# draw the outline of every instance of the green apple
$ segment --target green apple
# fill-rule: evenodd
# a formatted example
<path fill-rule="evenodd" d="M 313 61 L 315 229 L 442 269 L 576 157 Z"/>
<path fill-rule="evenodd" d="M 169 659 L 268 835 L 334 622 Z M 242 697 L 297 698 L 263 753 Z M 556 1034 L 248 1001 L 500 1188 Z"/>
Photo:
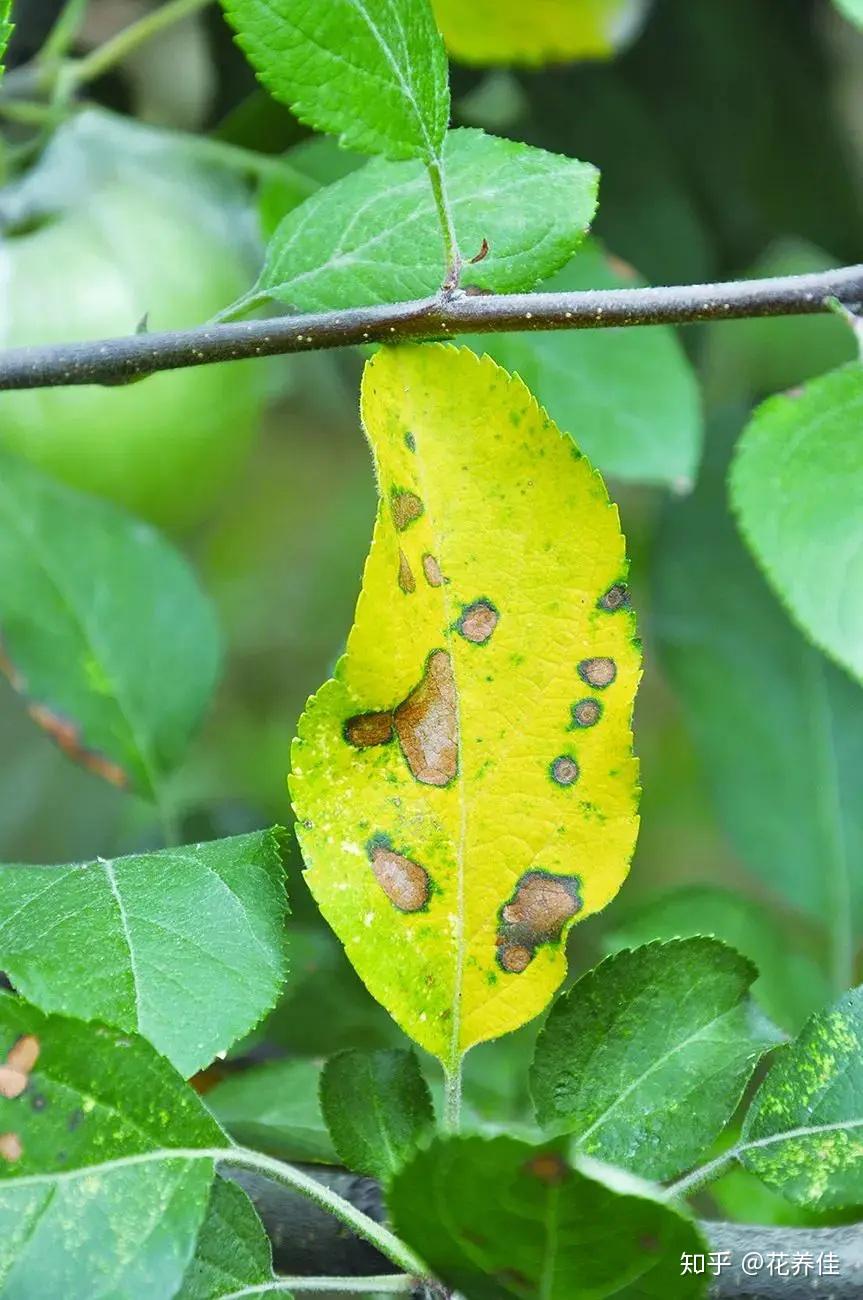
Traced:
<path fill-rule="evenodd" d="M 95 185 L 74 185 L 54 212 L 42 213 L 0 237 L 0 346 L 13 347 L 131 334 L 146 315 L 153 331 L 201 324 L 245 291 L 251 279 L 249 263 L 214 192 L 174 174 L 168 177 L 125 165 L 112 180 L 99 176 Z M 260 364 L 253 361 L 166 372 L 123 387 L 88 386 L 13 392 L 0 396 L 0 442 L 73 486 L 102 495 L 163 526 L 175 529 L 187 528 L 205 516 L 234 477 L 258 423 L 263 397 Z"/>

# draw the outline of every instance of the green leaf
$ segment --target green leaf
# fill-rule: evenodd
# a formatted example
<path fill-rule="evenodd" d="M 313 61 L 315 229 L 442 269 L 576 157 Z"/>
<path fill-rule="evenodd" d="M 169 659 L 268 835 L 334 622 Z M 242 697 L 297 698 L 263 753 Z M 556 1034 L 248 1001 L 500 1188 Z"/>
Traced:
<path fill-rule="evenodd" d="M 292 752 L 291 790 L 310 889 L 370 991 L 410 1036 L 454 1071 L 468 1048 L 524 1025 L 544 1008 L 566 973 L 565 939 L 572 924 L 607 905 L 626 877 L 637 826 L 637 767 L 631 752 L 630 716 L 640 673 L 640 649 L 625 588 L 626 556 L 619 520 L 599 476 L 539 408 L 521 382 L 467 349 L 426 345 L 382 349 L 365 368 L 362 419 L 374 449 L 380 497 L 378 519 L 347 653 L 303 714 Z"/>
<path fill-rule="evenodd" d="M 430 1093 L 413 1051 L 394 1049 L 369 1052 L 349 1050 L 330 1058 L 322 1070 L 320 1095 L 322 1110 L 335 1146 L 342 1161 L 349 1169 L 372 1176 L 385 1183 L 402 1167 L 434 1127 L 434 1113 Z"/>
<path fill-rule="evenodd" d="M 3 62 L 6 50 L 13 28 L 11 21 L 11 10 L 12 0 L 0 0 L 0 80 L 5 70 Z"/>
<path fill-rule="evenodd" d="M 391 163 L 378 159 L 313 195 L 283 219 L 269 245 L 262 275 L 249 300 L 270 296 L 306 312 L 426 297 L 438 291 L 445 272 L 445 254 L 432 191 L 424 166 L 417 162 Z M 448 196 L 460 248 L 468 258 L 480 251 L 484 238 L 489 243 L 488 257 L 463 269 L 462 285 L 498 292 L 528 289 L 568 261 L 582 239 L 595 210 L 599 175 L 591 165 L 470 129 L 448 132 L 445 149 Z"/>
<path fill-rule="evenodd" d="M 210 698 L 218 672 L 218 636 L 212 610 L 185 561 L 152 528 L 108 505 L 61 485 L 10 454 L 0 452 L 0 641 L 4 652 L 0 662 L 34 718 L 72 758 L 109 781 L 152 798 L 181 758 Z"/>
<path fill-rule="evenodd" d="M 143 1035 L 187 1077 L 202 1067 L 253 1026 L 275 1002 L 286 973 L 284 926 L 286 900 L 278 832 L 260 832 L 230 839 L 148 854 L 69 866 L 0 866 L 0 965 L 18 990 L 41 1009 L 104 1022 Z"/>
<path fill-rule="evenodd" d="M 863 28 L 863 0 L 834 0 L 835 5 L 844 16 L 851 22 L 855 24 L 859 27 Z"/>
<path fill-rule="evenodd" d="M 248 1287 L 258 1286 L 273 1280 L 271 1244 L 263 1226 L 248 1196 L 236 1183 L 217 1177 L 213 1183 L 205 1219 L 199 1232 L 195 1253 L 176 1300 L 216 1300 Z"/>
<path fill-rule="evenodd" d="M 543 1295 L 544 1300 L 686 1300 L 703 1294 L 704 1278 L 681 1274 L 681 1254 L 705 1251 L 696 1226 L 656 1199 L 650 1185 L 589 1162 L 584 1168 L 567 1165 L 559 1144 L 536 1146 L 507 1137 L 493 1138 L 438 1138 L 395 1177 L 387 1198 L 396 1232 L 411 1245 L 446 1285 L 474 1300 L 500 1300 L 501 1296 Z"/>
<path fill-rule="evenodd" d="M 795 1042 L 782 1050 L 761 1086 L 743 1123 L 741 1157 L 745 1166 L 794 1203 L 822 1209 L 863 1204 L 863 986 L 844 994 L 831 1009 L 812 1016 Z"/>
<path fill-rule="evenodd" d="M 5 1137 L 0 1167 L 0 1292 L 10 1300 L 61 1295 L 66 1300 L 92 1300 L 96 1296 L 149 1300 L 173 1295 L 179 1287 L 206 1211 L 213 1173 L 212 1160 L 174 1155 L 178 1149 L 225 1147 L 225 1137 L 200 1100 L 165 1060 L 141 1039 L 60 1017 L 46 1017 L 16 997 L 0 994 L 0 1059 L 7 1062 L 0 1098 L 0 1131 Z M 25 1056 L 30 1067 L 25 1073 L 26 1089 L 10 1099 L 9 1061 Z"/>
<path fill-rule="evenodd" d="M 863 365 L 855 362 L 808 384 L 801 392 L 772 398 L 758 408 L 739 443 L 730 479 L 732 500 L 744 536 L 773 587 L 807 636 L 859 679 L 863 680 L 863 515 L 859 506 L 863 497 Z"/>
<path fill-rule="evenodd" d="M 808 955 L 800 949 L 798 941 L 761 902 L 710 885 L 691 885 L 652 897 L 627 913 L 617 913 L 611 933 L 607 938 L 608 945 L 614 951 L 659 939 L 685 938 L 697 935 L 712 935 L 735 948 L 754 963 L 760 973 L 750 992 L 770 1018 L 789 1032 L 796 1032 L 808 1016 L 829 1001 L 829 985 L 825 975 Z"/>
<path fill-rule="evenodd" d="M 859 815 L 859 773 L 863 768 L 863 691 L 835 668 L 794 629 L 741 544 L 727 510 L 724 485 L 725 448 L 737 419 L 714 428 L 709 460 L 695 494 L 669 509 L 658 547 L 655 569 L 655 624 L 663 664 L 689 723 L 726 834 L 746 865 L 791 904 L 829 926 L 863 923 L 863 874 L 856 867 L 863 858 L 863 823 Z"/>
<path fill-rule="evenodd" d="M 519 0 L 434 0 L 434 10 L 448 47 L 455 59 L 470 64 L 522 64 L 565 63 L 580 59 L 609 58 L 638 32 L 649 8 L 649 0 L 533 0 L 528 8 Z"/>
<path fill-rule="evenodd" d="M 574 1135 L 578 1150 L 645 1177 L 665 1180 L 691 1166 L 718 1135 L 732 1115 L 760 1057 L 782 1038 L 751 1004 L 747 995 L 757 972 L 748 960 L 713 939 L 699 937 L 651 944 L 607 958 L 554 1004 L 538 1040 L 530 1079 L 538 1117 L 542 1126 Z"/>
<path fill-rule="evenodd" d="M 263 84 L 276 98 L 288 105 L 299 119 L 314 128 L 336 134 L 344 147 L 397 159 L 418 158 L 428 161 L 439 155 L 449 120 L 448 61 L 427 0 L 327 0 L 326 4 L 309 5 L 306 0 L 223 0 L 224 9 L 241 45 Z"/>
<path fill-rule="evenodd" d="M 506 368 L 518 372 L 558 425 L 573 436 L 579 446 L 603 473 L 627 480 L 689 488 L 696 473 L 701 450 L 702 419 L 698 389 L 692 369 L 674 330 L 668 327 L 540 332 L 476 337 L 469 340 L 477 352 L 487 352 Z M 606 254 L 598 244 L 591 240 L 559 274 L 542 285 L 543 292 L 632 287 L 639 279 Z"/>
<path fill-rule="evenodd" d="M 286 1161 L 306 1161 L 338 1164 L 338 1157 L 321 1112 L 319 1093 L 321 1067 L 317 1062 L 295 1059 L 274 1061 L 241 1071 L 223 1081 L 207 1094 L 207 1103 L 218 1119 L 238 1142 Z"/>

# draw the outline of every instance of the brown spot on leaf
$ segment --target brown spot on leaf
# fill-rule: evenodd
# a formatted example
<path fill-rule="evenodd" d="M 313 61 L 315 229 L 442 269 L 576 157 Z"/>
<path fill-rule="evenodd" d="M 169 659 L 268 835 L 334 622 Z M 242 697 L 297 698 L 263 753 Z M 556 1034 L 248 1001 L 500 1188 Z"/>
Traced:
<path fill-rule="evenodd" d="M 385 843 L 376 843 L 370 849 L 369 854 L 374 874 L 389 900 L 402 912 L 419 912 L 427 905 L 430 894 L 430 882 L 428 872 L 418 863 L 396 852 Z"/>
<path fill-rule="evenodd" d="M 554 760 L 550 767 L 550 773 L 555 783 L 561 786 L 569 786 L 575 783 L 579 775 L 579 768 L 575 759 L 568 755 L 561 755 Z"/>
<path fill-rule="evenodd" d="M 9 1100 L 19 1097 L 27 1087 L 28 1075 L 7 1065 L 0 1065 L 0 1096 Z"/>
<path fill-rule="evenodd" d="M 435 588 L 443 585 L 446 580 L 443 575 L 437 560 L 432 554 L 425 554 L 422 559 L 423 570 L 428 585 Z"/>
<path fill-rule="evenodd" d="M 583 727 L 591 727 L 599 721 L 602 713 L 602 705 L 600 701 L 590 698 L 584 698 L 572 706 L 572 721 L 574 726 Z"/>
<path fill-rule="evenodd" d="M 424 507 L 420 498 L 412 491 L 393 490 L 391 497 L 391 513 L 397 531 L 402 532 L 415 520 L 424 513 Z"/>
<path fill-rule="evenodd" d="M 509 973 L 521 973 L 530 963 L 534 955 L 530 948 L 517 944 L 504 944 L 499 949 L 498 956 L 500 965 Z"/>
<path fill-rule="evenodd" d="M 539 945 L 560 942 L 565 925 L 580 911 L 582 905 L 577 878 L 553 874 L 540 870 L 533 870 L 525 873 L 519 881 L 512 897 L 501 910 L 497 939 L 499 964 L 509 973 L 520 973 L 529 963 Z M 522 957 L 522 953 L 527 953 L 527 961 Z"/>
<path fill-rule="evenodd" d="M 0 670 L 7 678 L 14 690 L 22 694 L 26 687 L 26 680 L 7 655 L 0 643 Z"/>
<path fill-rule="evenodd" d="M 628 605 L 628 594 L 627 587 L 622 583 L 617 583 L 610 588 L 598 601 L 598 606 L 603 609 L 609 612 L 613 612 Z"/>
<path fill-rule="evenodd" d="M 568 1173 L 568 1167 L 561 1156 L 552 1152 L 545 1152 L 532 1157 L 525 1166 L 526 1172 L 550 1186 L 556 1186 L 563 1182 Z"/>
<path fill-rule="evenodd" d="M 121 766 L 101 753 L 87 748 L 81 741 L 80 730 L 77 725 L 42 704 L 30 704 L 27 709 L 31 717 L 41 728 L 47 732 L 65 754 L 89 771 L 101 777 L 110 783 L 120 788 L 127 788 L 129 783 L 127 775 Z"/>
<path fill-rule="evenodd" d="M 408 560 L 403 550 L 399 549 L 399 558 L 398 585 L 403 593 L 408 594 L 415 592 L 416 588 L 416 582 Z"/>
<path fill-rule="evenodd" d="M 11 1163 L 17 1162 L 21 1157 L 23 1153 L 23 1146 L 20 1138 L 15 1132 L 7 1132 L 0 1135 L 0 1157 Z"/>
<path fill-rule="evenodd" d="M 617 669 L 613 659 L 606 657 L 596 657 L 581 661 L 578 666 L 578 672 L 583 681 L 597 689 L 603 689 L 613 683 L 616 677 Z"/>
<path fill-rule="evenodd" d="M 497 625 L 500 616 L 498 611 L 490 601 L 483 599 L 474 602 L 465 608 L 457 624 L 457 629 L 465 639 L 475 644 L 485 644 L 491 637 Z"/>
<path fill-rule="evenodd" d="M 344 728 L 345 739 L 357 748 L 364 748 L 388 743 L 393 738 L 393 723 L 392 714 L 387 712 L 373 712 L 354 716 L 347 721 Z"/>
<path fill-rule="evenodd" d="M 400 745 L 413 776 L 421 783 L 436 786 L 446 786 L 456 775 L 458 763 L 458 728 L 455 685 L 450 656 L 444 650 L 435 650 L 428 656 L 423 680 L 394 711 L 393 720 Z"/>
<path fill-rule="evenodd" d="M 21 1071 L 26 1074 L 30 1073 L 38 1060 L 40 1052 L 40 1046 L 39 1039 L 33 1034 L 22 1036 L 14 1043 L 7 1056 L 7 1064 L 11 1067 Z"/>

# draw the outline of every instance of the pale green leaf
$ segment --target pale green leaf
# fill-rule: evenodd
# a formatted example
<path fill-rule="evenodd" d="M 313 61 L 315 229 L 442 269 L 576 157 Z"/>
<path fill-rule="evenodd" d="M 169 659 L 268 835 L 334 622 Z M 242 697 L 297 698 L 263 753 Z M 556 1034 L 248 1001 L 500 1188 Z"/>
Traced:
<path fill-rule="evenodd" d="M 538 1040 L 530 1079 L 539 1122 L 556 1133 L 571 1133 L 580 1151 L 645 1177 L 664 1181 L 692 1165 L 717 1137 L 733 1113 L 760 1057 L 782 1038 L 752 1005 L 747 995 L 757 972 L 748 960 L 713 939 L 700 937 L 648 945 L 612 956 L 584 976 L 554 1004 Z"/>
<path fill-rule="evenodd" d="M 224 1080 L 207 1094 L 207 1103 L 218 1119 L 238 1142 L 286 1161 L 304 1161 L 337 1164 L 338 1158 L 321 1111 L 319 1096 L 321 1065 L 311 1060 L 288 1059 L 270 1062 L 240 1071 Z"/>
<path fill-rule="evenodd" d="M 820 1209 L 863 1204 L 863 987 L 844 994 L 831 1009 L 812 1016 L 796 1041 L 782 1050 L 760 1088 L 744 1121 L 740 1151 L 743 1163 L 770 1186 L 795 1203 Z"/>
<path fill-rule="evenodd" d="M 638 32 L 650 7 L 650 0 L 532 0 L 529 5 L 520 0 L 433 0 L 435 13 L 448 47 L 454 58 L 469 64 L 522 64 L 563 63 L 575 60 L 608 58 Z"/>
<path fill-rule="evenodd" d="M 380 497 L 378 520 L 347 654 L 306 709 L 293 750 L 291 788 L 310 889 L 368 988 L 407 1033 L 453 1070 L 469 1047 L 517 1028 L 542 1010 L 566 973 L 565 938 L 572 923 L 606 906 L 626 877 L 637 826 L 637 767 L 631 752 L 630 718 L 640 672 L 640 649 L 626 591 L 626 556 L 618 516 L 597 473 L 538 407 L 522 382 L 466 349 L 429 345 L 382 350 L 365 368 L 361 414 L 374 450 Z"/>
<path fill-rule="evenodd" d="M 221 0 L 228 18 L 238 35 L 239 42 L 264 85 L 302 121 L 319 130 L 335 133 L 345 147 L 395 158 L 434 159 L 440 152 L 449 119 L 449 93 L 446 55 L 427 0 L 329 0 L 324 4 L 298 0 Z"/>
<path fill-rule="evenodd" d="M 732 500 L 744 536 L 771 584 L 807 636 L 859 679 L 863 679 L 863 378 L 863 365 L 855 362 L 806 385 L 802 391 L 770 399 L 757 410 L 739 442 L 730 480 Z"/>
<path fill-rule="evenodd" d="M 248 1196 L 236 1183 L 217 1177 L 213 1182 L 205 1219 L 198 1235 L 196 1250 L 176 1300 L 219 1300 L 249 1287 L 260 1286 L 273 1279 L 271 1245 L 263 1226 Z"/>
<path fill-rule="evenodd" d="M 695 476 L 701 451 L 702 419 L 698 389 L 692 368 L 674 331 L 669 327 L 650 327 L 487 335 L 470 340 L 478 352 L 486 351 L 507 368 L 519 373 L 558 425 L 570 435 L 604 474 L 626 480 L 688 488 Z M 541 286 L 544 292 L 632 287 L 638 278 L 591 240 L 562 271 Z"/>
<path fill-rule="evenodd" d="M 0 996 L 0 1060 L 6 1061 L 0 1101 L 0 1134 L 4 1134 L 0 1173 L 0 1291 L 6 1300 L 60 1296 L 67 1300 L 153 1300 L 175 1294 L 193 1254 L 197 1234 L 205 1215 L 213 1173 L 210 1159 L 173 1155 L 178 1149 L 224 1147 L 226 1139 L 198 1097 L 148 1043 L 112 1030 L 42 1013 L 5 993 Z M 15 1060 L 23 1071 L 24 1091 L 9 1086 Z"/>
<path fill-rule="evenodd" d="M 850 21 L 863 29 L 863 0 L 834 0 L 834 2 L 841 13 Z"/>
<path fill-rule="evenodd" d="M 726 443 L 737 426 L 734 420 L 713 428 L 710 455 L 694 495 L 669 507 L 656 555 L 654 617 L 663 664 L 683 708 L 726 834 L 746 865 L 781 896 L 825 925 L 846 927 L 863 922 L 863 823 L 859 815 L 859 773 L 863 768 L 863 690 L 834 667 L 796 631 L 743 548 L 727 509 L 724 481 Z"/>
<path fill-rule="evenodd" d="M 4 68 L 4 58 L 6 50 L 13 28 L 11 21 L 11 10 L 12 0 L 0 0 L 0 79 L 2 79 Z"/>
<path fill-rule="evenodd" d="M 155 530 L 109 505 L 59 484 L 11 454 L 1 452 L 0 465 L 0 664 L 38 722 L 73 759 L 111 782 L 152 797 L 181 758 L 211 696 L 218 669 L 218 636 L 213 613 L 186 562 Z"/>
<path fill-rule="evenodd" d="M 499 1300 L 503 1297 L 536 1295 L 548 1300 L 687 1300 L 703 1295 L 705 1278 L 681 1273 L 681 1255 L 706 1250 L 695 1224 L 658 1200 L 651 1185 L 591 1162 L 582 1169 L 566 1163 L 560 1143 L 536 1146 L 507 1137 L 438 1138 L 395 1177 L 387 1198 L 395 1229 L 449 1287 L 473 1300 Z"/>
<path fill-rule="evenodd" d="M 321 1077 L 320 1094 L 322 1111 L 340 1158 L 348 1168 L 374 1177 L 385 1184 L 402 1167 L 434 1127 L 434 1113 L 430 1093 L 413 1052 L 397 1049 L 370 1052 L 348 1050 L 333 1057 L 326 1063 Z"/>
<path fill-rule="evenodd" d="M 445 273 L 445 253 L 430 183 L 422 163 L 375 160 L 312 196 L 284 218 L 270 242 L 261 278 L 249 297 L 253 301 L 269 295 L 307 312 L 431 296 L 439 289 Z M 448 195 L 459 245 L 465 258 L 475 256 L 486 239 L 490 250 L 484 259 L 463 269 L 462 284 L 497 292 L 529 289 L 568 261 L 582 239 L 595 210 L 599 174 L 592 165 L 469 129 L 448 132 L 445 148 Z"/>
<path fill-rule="evenodd" d="M 613 927 L 606 940 L 609 947 L 617 950 L 660 939 L 685 938 L 697 935 L 712 935 L 740 952 L 754 963 L 759 973 L 751 993 L 769 1017 L 789 1032 L 797 1032 L 806 1017 L 829 1002 L 829 984 L 824 973 L 801 947 L 796 935 L 789 934 L 774 911 L 757 900 L 710 885 L 690 885 L 648 899 L 632 910 L 615 914 Z"/>
<path fill-rule="evenodd" d="M 0 865 L 0 965 L 20 992 L 43 1010 L 102 1021 L 144 1036 L 187 1077 L 248 1031 L 275 1002 L 286 973 L 284 926 L 286 902 L 278 832 L 261 832 L 239 837 L 148 854 L 67 866 Z"/>

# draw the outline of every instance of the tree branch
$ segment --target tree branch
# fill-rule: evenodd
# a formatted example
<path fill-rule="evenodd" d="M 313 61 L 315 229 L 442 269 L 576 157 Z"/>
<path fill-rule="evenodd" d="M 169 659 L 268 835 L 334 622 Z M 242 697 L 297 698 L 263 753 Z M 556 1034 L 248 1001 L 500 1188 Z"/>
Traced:
<path fill-rule="evenodd" d="M 703 1220 L 700 1225 L 712 1252 L 730 1252 L 732 1263 L 713 1280 L 709 1293 L 712 1300 L 820 1300 L 859 1300 L 863 1292 L 863 1232 L 860 1225 L 818 1229 L 756 1226 Z M 393 1266 L 312 1202 L 252 1171 L 225 1169 L 221 1172 L 240 1183 L 253 1200 L 272 1240 L 276 1272 L 296 1274 L 351 1274 L 358 1276 L 388 1272 Z M 380 1191 L 375 1181 L 325 1166 L 301 1165 L 301 1169 L 378 1221 L 383 1217 Z M 817 1274 L 817 1265 L 808 1275 L 788 1276 L 768 1272 L 770 1254 L 784 1256 L 789 1263 L 798 1252 L 814 1259 L 831 1252 L 838 1257 L 839 1274 Z M 752 1252 L 762 1256 L 763 1266 L 749 1277 L 743 1268 L 744 1258 L 752 1268 Z"/>
<path fill-rule="evenodd" d="M 95 384 L 122 384 L 160 371 L 212 363 L 373 343 L 450 338 L 463 334 L 675 324 L 757 317 L 814 314 L 828 310 L 828 299 L 834 298 L 853 311 L 863 307 L 863 263 L 819 274 L 715 284 L 577 292 L 500 295 L 444 294 L 423 300 L 158 333 L 144 333 L 116 339 L 16 349 L 0 354 L 0 390 Z"/>

